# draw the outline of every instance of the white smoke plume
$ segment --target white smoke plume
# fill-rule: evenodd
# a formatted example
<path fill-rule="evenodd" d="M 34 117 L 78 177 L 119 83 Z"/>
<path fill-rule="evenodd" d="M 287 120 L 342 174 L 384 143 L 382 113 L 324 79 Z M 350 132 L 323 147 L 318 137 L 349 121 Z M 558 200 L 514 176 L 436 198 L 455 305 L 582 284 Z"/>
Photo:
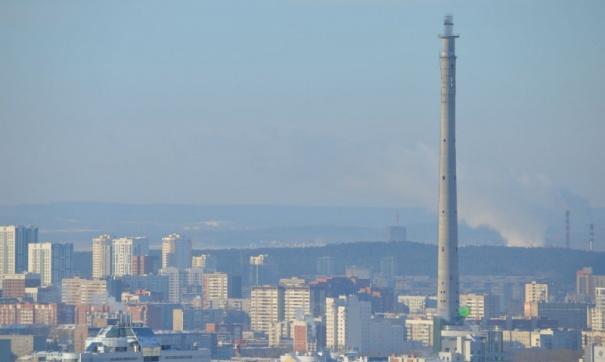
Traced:
<path fill-rule="evenodd" d="M 570 210 L 573 222 L 588 221 L 591 217 L 591 211 L 587 201 L 573 194 L 545 175 L 502 170 L 501 165 L 484 165 L 480 167 L 471 167 L 459 161 L 457 174 L 459 222 L 466 222 L 471 228 L 486 227 L 499 233 L 507 246 L 537 247 L 546 245 L 549 230 L 555 226 L 564 231 L 564 215 L 566 210 Z M 354 174 L 349 172 L 345 187 L 354 188 L 360 193 L 381 190 L 398 198 L 403 204 L 426 207 L 436 213 L 438 204 L 438 150 L 423 143 L 418 143 L 412 147 L 385 145 L 380 149 L 372 152 L 371 157 L 384 161 L 372 164 Z M 559 232 L 553 244 L 563 246 L 563 233 Z"/>
<path fill-rule="evenodd" d="M 505 241 L 507 246 L 535 247 L 544 246 L 546 240 L 548 228 L 558 221 L 563 226 L 565 210 L 571 210 L 577 219 L 586 219 L 590 213 L 587 202 L 558 186 L 546 176 L 541 174 L 530 175 L 526 174 L 517 175 L 509 173 L 462 172 L 463 177 L 458 177 L 459 193 L 459 218 L 474 228 L 482 226 L 490 228 L 498 232 Z"/>

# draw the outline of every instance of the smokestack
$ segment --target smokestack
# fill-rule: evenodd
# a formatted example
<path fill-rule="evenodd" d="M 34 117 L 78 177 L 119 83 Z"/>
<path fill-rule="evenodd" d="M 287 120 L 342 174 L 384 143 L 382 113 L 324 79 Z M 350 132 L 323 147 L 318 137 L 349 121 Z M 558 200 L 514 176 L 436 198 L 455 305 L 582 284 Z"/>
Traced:
<path fill-rule="evenodd" d="M 440 56 L 441 80 L 441 133 L 439 186 L 438 255 L 438 310 L 437 315 L 447 324 L 454 324 L 458 321 L 459 293 L 458 238 L 456 167 L 455 128 L 455 99 L 456 87 L 455 78 L 456 70 L 455 39 L 460 36 L 453 34 L 453 17 L 449 15 L 444 18 L 444 34 L 439 35 L 442 45 Z"/>

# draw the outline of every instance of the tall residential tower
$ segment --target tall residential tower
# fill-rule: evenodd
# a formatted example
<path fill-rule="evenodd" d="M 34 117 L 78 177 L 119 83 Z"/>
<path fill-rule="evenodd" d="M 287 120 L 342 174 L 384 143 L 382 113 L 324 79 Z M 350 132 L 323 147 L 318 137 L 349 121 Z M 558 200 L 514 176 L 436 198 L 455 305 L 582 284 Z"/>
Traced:
<path fill-rule="evenodd" d="M 57 243 L 46 242 L 42 243 L 32 243 L 28 244 L 28 272 L 40 274 L 41 280 L 41 285 L 44 287 L 52 285 L 61 285 L 62 279 L 73 277 L 74 268 L 73 249 L 73 244 L 67 243 Z"/>
<path fill-rule="evenodd" d="M 28 244 L 38 242 L 38 228 L 34 226 L 27 226 L 11 225 L 9 226 L 0 226 L 0 286 L 1 288 L 2 278 L 5 274 L 18 274 L 28 270 Z"/>
<path fill-rule="evenodd" d="M 98 278 L 112 275 L 112 245 L 114 237 L 110 235 L 101 235 L 98 237 L 93 239 L 92 254 L 92 278 Z"/>
<path fill-rule="evenodd" d="M 191 240 L 178 234 L 172 234 L 162 238 L 162 268 L 176 267 L 180 270 L 184 270 L 191 267 L 192 263 L 192 244 Z"/>
<path fill-rule="evenodd" d="M 438 35 L 442 43 L 442 49 L 440 55 L 441 79 L 441 126 L 439 187 L 438 254 L 438 316 L 447 324 L 454 324 L 458 319 L 459 297 L 458 235 L 456 167 L 455 130 L 455 92 L 456 88 L 455 73 L 456 69 L 455 40 L 459 36 L 453 34 L 453 16 L 446 16 L 444 22 L 444 34 Z"/>

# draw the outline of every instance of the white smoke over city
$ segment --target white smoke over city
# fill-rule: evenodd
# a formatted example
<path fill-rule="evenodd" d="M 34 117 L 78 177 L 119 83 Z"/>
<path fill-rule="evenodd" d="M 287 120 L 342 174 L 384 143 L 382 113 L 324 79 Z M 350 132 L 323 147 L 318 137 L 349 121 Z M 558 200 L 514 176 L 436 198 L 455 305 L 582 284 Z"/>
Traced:
<path fill-rule="evenodd" d="M 556 223 L 563 230 L 565 210 L 571 210 L 573 217 L 577 220 L 586 220 L 590 218 L 590 209 L 587 202 L 581 198 L 570 193 L 543 174 L 516 174 L 512 172 L 499 172 L 495 170 L 467 170 L 463 169 L 458 173 L 459 187 L 458 195 L 460 220 L 465 222 L 471 227 L 476 228 L 481 226 L 490 228 L 498 232 L 505 241 L 507 246 L 524 247 L 533 247 L 544 246 L 548 240 L 547 231 Z M 554 241 L 557 246 L 563 246 L 562 234 Z"/>
<path fill-rule="evenodd" d="M 544 246 L 548 243 L 557 246 L 564 246 L 565 210 L 571 210 L 572 223 L 588 223 L 591 218 L 590 206 L 586 200 L 572 193 L 544 174 L 519 172 L 488 165 L 468 167 L 465 163 L 459 161 L 457 174 L 459 223 L 465 223 L 472 228 L 484 227 L 496 231 L 508 246 L 533 247 Z M 382 156 L 387 162 L 379 164 L 380 170 L 374 165 L 370 176 L 364 177 L 359 175 L 353 184 L 360 188 L 382 188 L 401 198 L 404 202 L 422 206 L 436 213 L 438 204 L 438 169 L 439 155 L 436 149 L 422 143 L 417 143 L 414 147 L 384 146 Z M 549 230 L 552 234 L 553 224 L 555 229 L 561 230 L 554 240 L 549 240 Z M 358 180 L 366 180 L 367 185 Z"/>

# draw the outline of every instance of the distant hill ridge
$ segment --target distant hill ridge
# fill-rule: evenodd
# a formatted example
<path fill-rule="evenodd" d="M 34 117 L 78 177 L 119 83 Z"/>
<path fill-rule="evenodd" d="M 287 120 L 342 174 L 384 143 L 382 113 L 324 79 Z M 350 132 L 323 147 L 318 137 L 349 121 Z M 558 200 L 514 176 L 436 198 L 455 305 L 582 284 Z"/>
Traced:
<path fill-rule="evenodd" d="M 423 275 L 436 276 L 437 264 L 437 252 L 436 245 L 411 242 L 356 242 L 350 243 L 330 244 L 325 246 L 228 249 L 217 249 L 195 250 L 194 255 L 209 254 L 217 257 L 219 271 L 235 271 L 240 269 L 240 260 L 247 269 L 250 255 L 267 254 L 271 261 L 279 264 L 279 273 L 281 277 L 312 275 L 316 274 L 317 257 L 322 256 L 331 256 L 333 271 L 336 275 L 344 275 L 346 265 L 352 265 L 372 267 L 375 272 L 380 272 L 380 260 L 391 255 L 398 259 L 397 270 L 399 275 Z M 605 275 L 605 253 L 558 248 L 527 248 L 496 246 L 469 246 L 460 248 L 460 275 L 506 275 L 529 276 L 552 279 L 568 289 L 574 289 L 576 271 L 586 266 L 592 266 L 595 274 Z M 91 252 L 78 252 L 76 269 L 83 275 L 90 275 Z M 153 253 L 160 255 L 158 251 L 154 249 Z"/>

